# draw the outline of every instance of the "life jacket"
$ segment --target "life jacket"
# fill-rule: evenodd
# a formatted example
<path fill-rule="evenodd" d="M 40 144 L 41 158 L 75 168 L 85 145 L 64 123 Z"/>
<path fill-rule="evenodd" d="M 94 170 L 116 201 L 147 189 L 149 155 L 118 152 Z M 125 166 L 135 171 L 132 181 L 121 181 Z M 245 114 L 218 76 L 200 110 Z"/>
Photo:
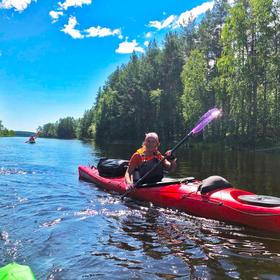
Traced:
<path fill-rule="evenodd" d="M 159 151 L 155 152 L 153 155 L 147 156 L 145 152 L 145 148 L 143 147 L 136 151 L 136 154 L 140 154 L 142 162 L 140 166 L 134 170 L 133 176 L 134 182 L 138 181 L 141 178 L 153 168 L 154 168 L 154 166 L 158 164 L 158 166 L 141 182 L 144 183 L 154 183 L 160 181 L 163 177 L 163 170 L 164 170 L 162 161 L 159 165 L 159 163 L 163 158 L 163 157 Z"/>

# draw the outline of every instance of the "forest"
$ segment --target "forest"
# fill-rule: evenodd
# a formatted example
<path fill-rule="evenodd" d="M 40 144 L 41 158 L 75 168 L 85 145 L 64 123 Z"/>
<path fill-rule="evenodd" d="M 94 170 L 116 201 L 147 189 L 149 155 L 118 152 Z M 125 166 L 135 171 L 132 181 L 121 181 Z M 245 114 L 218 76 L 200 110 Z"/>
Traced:
<path fill-rule="evenodd" d="M 108 77 L 106 82 L 99 90 L 93 106 L 85 111 L 80 120 L 69 117 L 61 119 L 55 123 L 48 123 L 39 128 L 43 137 L 94 139 L 98 142 L 127 141 L 138 141 L 143 139 L 145 132 L 156 131 L 162 140 L 170 141 L 177 140 L 192 128 L 201 115 L 214 106 L 223 110 L 223 117 L 204 132 L 203 138 L 252 145 L 262 143 L 279 144 L 280 135 L 280 1 L 266 0 L 238 0 L 231 4 L 224 0 L 216 0 L 212 10 L 206 13 L 202 19 L 188 22 L 178 30 L 167 33 L 162 43 L 152 40 L 145 54 L 132 53 L 128 63 L 120 66 Z"/>

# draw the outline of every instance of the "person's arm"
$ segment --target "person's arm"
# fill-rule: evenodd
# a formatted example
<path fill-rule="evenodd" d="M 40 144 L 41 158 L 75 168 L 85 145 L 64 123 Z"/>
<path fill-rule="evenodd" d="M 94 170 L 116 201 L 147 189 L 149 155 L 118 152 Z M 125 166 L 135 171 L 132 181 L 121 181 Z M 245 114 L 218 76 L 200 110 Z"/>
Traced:
<path fill-rule="evenodd" d="M 128 166 L 128 167 L 125 174 L 125 180 L 128 185 L 131 185 L 133 182 L 133 170 L 135 170 L 130 167 L 132 166 Z"/>
<path fill-rule="evenodd" d="M 165 154 L 166 158 L 167 157 L 163 162 L 165 168 L 170 172 L 174 172 L 176 168 L 176 162 L 177 160 L 175 156 L 173 154 L 172 156 L 171 150 L 168 150 Z"/>
<path fill-rule="evenodd" d="M 125 174 L 125 179 L 126 183 L 132 185 L 133 183 L 133 173 L 136 168 L 141 164 L 141 156 L 138 154 L 133 154 L 133 155 L 130 160 L 129 163 L 128 167 Z"/>

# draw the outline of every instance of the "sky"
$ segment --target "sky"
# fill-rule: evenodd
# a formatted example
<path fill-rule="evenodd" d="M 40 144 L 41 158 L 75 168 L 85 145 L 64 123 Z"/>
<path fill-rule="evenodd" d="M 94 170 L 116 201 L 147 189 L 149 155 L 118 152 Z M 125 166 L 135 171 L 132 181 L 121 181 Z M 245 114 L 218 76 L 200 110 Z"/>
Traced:
<path fill-rule="evenodd" d="M 153 0 L 130 1 L 126 0 L 119 1 L 113 0 L 63 0 L 59 1 L 51 0 L 0 0 L 0 119 L 6 128 L 16 130 L 36 131 L 39 126 L 69 116 L 76 118 L 82 117 L 85 110 L 91 108 L 94 103 L 98 89 L 104 85 L 108 77 L 117 67 L 128 62 L 133 51 L 139 54 L 146 52 L 149 41 L 155 39 L 160 43 L 166 33 L 184 26 L 189 19 L 194 19 L 202 15 L 208 10 L 213 8 L 213 1 L 193 0 Z"/>

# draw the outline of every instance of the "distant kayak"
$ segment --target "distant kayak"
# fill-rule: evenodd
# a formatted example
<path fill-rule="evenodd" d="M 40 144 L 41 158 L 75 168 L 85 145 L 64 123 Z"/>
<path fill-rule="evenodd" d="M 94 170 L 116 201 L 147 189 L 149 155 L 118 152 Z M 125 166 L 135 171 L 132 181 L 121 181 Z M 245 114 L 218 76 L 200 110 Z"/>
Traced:
<path fill-rule="evenodd" d="M 33 144 L 36 143 L 36 139 L 40 133 L 39 131 L 34 135 L 30 136 L 29 138 L 25 143 Z"/>
<path fill-rule="evenodd" d="M 246 226 L 265 231 L 280 233 L 280 198 L 268 196 L 261 196 L 244 190 L 233 188 L 224 178 L 217 176 L 212 176 L 202 181 L 191 178 L 172 180 L 139 186 L 127 195 L 140 200 L 153 202 L 156 205 L 180 210 L 193 215 L 227 222 Z M 124 177 L 111 178 L 101 177 L 96 167 L 79 166 L 79 178 L 95 183 L 97 186 L 123 194 L 126 192 L 126 185 Z"/>
<path fill-rule="evenodd" d="M 36 143 L 36 140 L 34 139 L 29 140 L 25 141 L 25 143 L 34 144 Z"/>
<path fill-rule="evenodd" d="M 36 279 L 32 271 L 29 266 L 24 265 L 20 265 L 16 263 L 11 263 L 1 268 L 0 269 L 0 280 L 36 280 Z"/>

